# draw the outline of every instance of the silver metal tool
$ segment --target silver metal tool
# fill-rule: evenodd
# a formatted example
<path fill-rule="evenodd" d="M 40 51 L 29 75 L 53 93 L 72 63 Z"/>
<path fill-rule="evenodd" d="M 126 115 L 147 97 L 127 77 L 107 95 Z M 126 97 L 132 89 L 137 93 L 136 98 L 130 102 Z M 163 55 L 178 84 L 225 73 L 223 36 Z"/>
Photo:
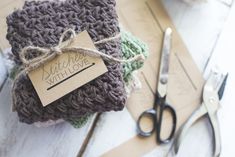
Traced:
<path fill-rule="evenodd" d="M 224 74 L 220 73 L 217 69 L 215 69 L 211 71 L 211 72 L 208 79 L 205 84 L 203 90 L 202 98 L 203 100 L 201 105 L 191 116 L 187 121 L 180 129 L 174 141 L 172 149 L 174 154 L 177 154 L 181 143 L 189 128 L 198 120 L 202 117 L 204 116 L 208 116 L 212 129 L 214 142 L 214 152 L 213 156 L 216 157 L 220 157 L 221 147 L 220 131 L 217 116 L 217 112 L 220 106 L 220 99 L 222 98 L 228 75 L 229 74 Z"/>
<path fill-rule="evenodd" d="M 155 94 L 155 101 L 153 107 L 153 108 L 147 110 L 142 113 L 138 119 L 137 124 L 137 130 L 139 135 L 143 137 L 147 137 L 151 136 L 155 131 L 156 133 L 156 142 L 160 144 L 165 144 L 170 142 L 174 135 L 176 128 L 177 118 L 175 109 L 169 104 L 166 101 L 167 91 L 167 87 L 169 74 L 169 60 L 171 48 L 172 28 L 167 28 L 164 33 L 163 45 L 161 55 L 160 69 L 159 70 L 158 80 L 157 84 L 158 84 L 157 90 Z M 172 124 L 171 131 L 168 137 L 169 138 L 163 139 L 161 136 L 162 126 L 164 122 L 162 117 L 165 112 L 169 113 L 172 119 Z M 152 129 L 149 131 L 144 131 L 144 130 L 141 126 L 141 120 L 147 117 L 151 118 L 151 119 L 153 123 Z"/>

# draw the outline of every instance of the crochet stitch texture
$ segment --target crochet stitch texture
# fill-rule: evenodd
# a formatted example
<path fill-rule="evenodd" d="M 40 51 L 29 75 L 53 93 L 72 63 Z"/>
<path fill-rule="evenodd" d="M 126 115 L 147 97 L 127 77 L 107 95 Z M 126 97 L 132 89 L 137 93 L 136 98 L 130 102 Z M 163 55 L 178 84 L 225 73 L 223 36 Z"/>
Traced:
<path fill-rule="evenodd" d="M 104 0 L 100 1 L 94 0 L 68 0 L 64 2 L 50 2 L 46 1 L 40 2 L 25 2 L 22 10 L 17 10 L 7 17 L 7 21 L 8 29 L 7 38 L 12 47 L 12 51 L 15 57 L 15 61 L 18 65 L 22 65 L 19 59 L 20 50 L 24 47 L 31 45 L 48 48 L 57 44 L 62 33 L 67 29 L 72 27 L 78 33 L 86 29 L 94 42 L 102 39 L 114 36 L 120 32 L 119 31 L 117 16 L 115 9 L 115 0 Z M 40 121 L 55 120 L 62 118 L 66 120 L 80 117 L 97 112 L 114 111 L 122 110 L 126 101 L 126 94 L 122 74 L 123 70 L 121 64 L 117 63 L 104 61 L 107 67 L 108 72 L 59 99 L 47 106 L 43 107 L 35 90 L 27 75 L 23 75 L 16 83 L 17 85 L 15 89 L 17 94 L 15 103 L 13 104 L 13 108 L 17 111 L 20 121 L 30 124 Z M 97 49 L 109 55 L 120 58 L 121 56 L 121 42 L 118 38 L 118 40 L 108 42 L 104 44 L 97 45 Z M 29 57 L 33 57 L 39 55 L 33 51 Z"/>

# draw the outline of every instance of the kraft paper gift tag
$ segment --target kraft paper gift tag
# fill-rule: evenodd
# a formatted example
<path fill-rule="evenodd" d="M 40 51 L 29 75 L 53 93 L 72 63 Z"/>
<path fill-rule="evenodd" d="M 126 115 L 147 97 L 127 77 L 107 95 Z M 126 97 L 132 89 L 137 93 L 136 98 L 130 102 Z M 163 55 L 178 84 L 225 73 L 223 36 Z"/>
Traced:
<path fill-rule="evenodd" d="M 82 52 L 65 52 L 54 59 L 34 70 L 29 72 L 29 77 L 44 107 L 45 106 L 58 99 L 62 97 L 72 91 L 78 88 L 101 75 L 108 71 L 101 57 L 91 57 L 86 54 Z M 96 49 L 87 31 L 83 31 L 75 36 L 73 42 L 67 47 L 80 47 L 92 49 L 96 50 Z"/>

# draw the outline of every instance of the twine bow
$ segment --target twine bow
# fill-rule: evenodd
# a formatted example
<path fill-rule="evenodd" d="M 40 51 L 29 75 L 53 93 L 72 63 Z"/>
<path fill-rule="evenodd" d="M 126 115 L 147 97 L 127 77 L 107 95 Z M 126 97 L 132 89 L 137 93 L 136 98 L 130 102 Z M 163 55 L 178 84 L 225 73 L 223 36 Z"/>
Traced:
<path fill-rule="evenodd" d="M 58 55 L 60 55 L 64 53 L 69 52 L 84 53 L 92 57 L 101 57 L 106 60 L 122 63 L 126 63 L 135 61 L 140 60 L 144 60 L 145 58 L 143 54 L 135 55 L 134 57 L 127 59 L 120 59 L 104 53 L 97 50 L 76 46 L 77 47 L 69 47 L 74 40 L 76 33 L 73 29 L 67 29 L 61 36 L 58 45 L 50 48 L 43 48 L 34 46 L 30 46 L 23 48 L 21 53 L 20 54 L 20 58 L 24 66 L 24 70 L 27 74 L 30 71 L 35 69 L 47 62 L 53 59 Z M 96 45 L 110 41 L 120 38 L 120 33 L 116 35 L 116 36 L 108 38 L 95 42 L 93 43 Z M 36 51 L 40 53 L 38 57 L 32 58 L 27 58 L 28 53 L 30 53 L 30 51 Z M 64 42 L 63 42 L 65 38 L 67 33 L 71 33 L 69 39 Z"/>

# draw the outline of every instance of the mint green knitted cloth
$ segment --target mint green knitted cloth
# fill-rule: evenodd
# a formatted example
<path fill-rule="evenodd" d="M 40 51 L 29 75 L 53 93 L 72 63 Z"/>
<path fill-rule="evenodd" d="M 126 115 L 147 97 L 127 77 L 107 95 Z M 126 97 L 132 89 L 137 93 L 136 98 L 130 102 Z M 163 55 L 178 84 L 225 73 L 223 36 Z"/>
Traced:
<path fill-rule="evenodd" d="M 141 41 L 130 33 L 126 31 L 122 30 L 121 31 L 121 44 L 123 59 L 128 59 L 138 54 L 143 54 L 147 59 L 148 53 L 148 49 L 147 45 L 143 42 Z M 143 61 L 133 61 L 135 62 L 127 63 L 123 64 L 123 70 L 124 68 L 123 77 L 126 85 L 128 85 L 132 77 L 132 72 L 142 67 L 144 63 Z M 92 115 L 87 115 L 77 119 L 68 120 L 68 122 L 74 126 L 76 128 L 80 128 L 86 124 Z"/>

